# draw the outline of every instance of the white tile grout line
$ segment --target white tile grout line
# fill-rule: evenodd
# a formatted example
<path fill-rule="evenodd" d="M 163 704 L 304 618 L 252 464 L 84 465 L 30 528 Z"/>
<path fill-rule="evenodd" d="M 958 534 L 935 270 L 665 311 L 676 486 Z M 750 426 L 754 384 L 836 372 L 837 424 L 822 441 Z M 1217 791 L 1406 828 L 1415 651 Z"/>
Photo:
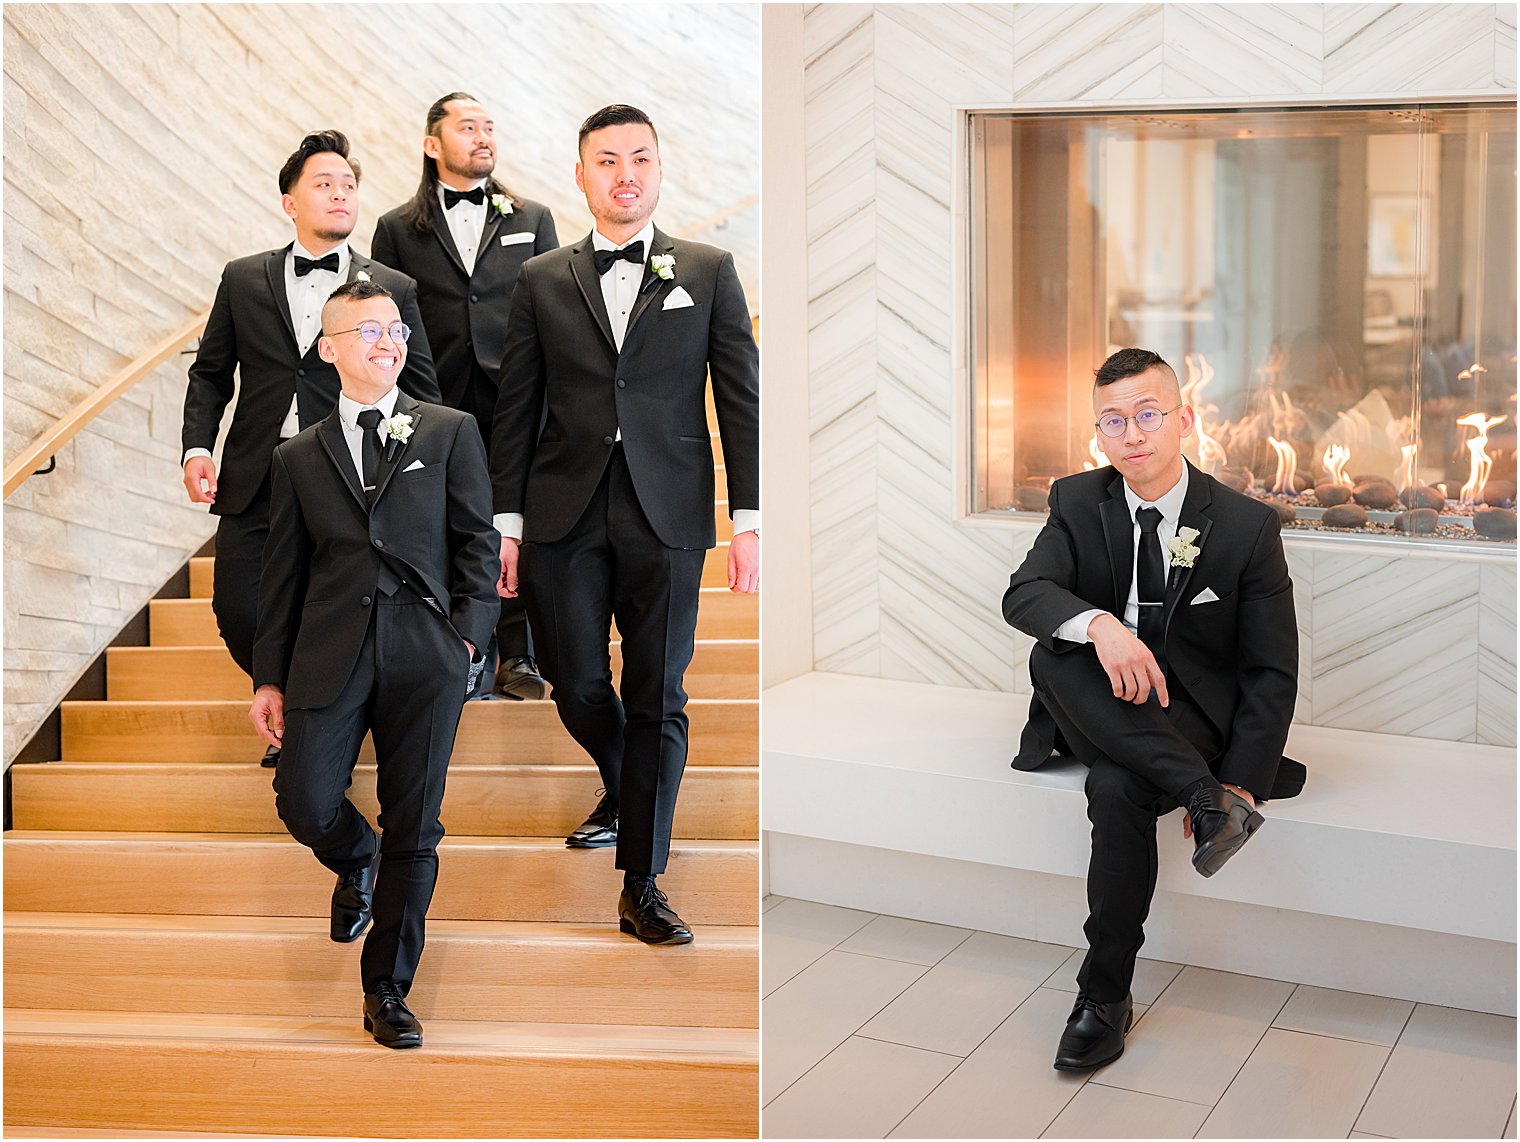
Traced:
<path fill-rule="evenodd" d="M 832 944 L 821 951 L 811 960 L 785 979 L 778 983 L 767 992 L 763 992 L 760 997 L 762 1001 L 796 978 L 804 971 L 815 964 L 830 951 L 838 950 L 838 945 L 856 934 L 876 919 L 880 918 L 880 914 L 868 914 L 869 918 L 855 929 L 841 937 Z M 761 970 L 763 979 L 764 939 L 763 911 L 762 916 L 761 959 Z M 862 911 L 855 909 L 849 909 L 833 905 L 820 905 L 824 907 L 838 908 L 842 911 Z M 820 903 L 809 901 L 801 901 L 805 903 Z"/>
<path fill-rule="evenodd" d="M 1361 1116 L 1365 1111 L 1366 1106 L 1381 1080 L 1387 1065 L 1402 1038 L 1415 1011 L 1418 1007 L 1419 1003 L 1413 1003 L 1411 1008 L 1383 1063 L 1353 1121 L 1351 1131 L 1356 1132 Z"/>

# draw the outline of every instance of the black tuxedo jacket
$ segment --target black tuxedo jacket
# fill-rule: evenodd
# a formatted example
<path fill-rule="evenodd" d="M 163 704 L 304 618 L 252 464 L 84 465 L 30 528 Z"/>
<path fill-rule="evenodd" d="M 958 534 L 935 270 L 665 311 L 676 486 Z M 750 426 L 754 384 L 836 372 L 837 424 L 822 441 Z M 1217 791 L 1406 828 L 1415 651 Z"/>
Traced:
<path fill-rule="evenodd" d="M 335 409 L 326 419 L 279 446 L 274 452 L 270 532 L 262 562 L 253 685 L 275 684 L 283 688 L 287 707 L 322 708 L 337 698 L 352 671 L 364 639 L 384 565 L 401 580 L 441 604 L 440 619 L 480 650 L 486 646 L 499 616 L 499 536 L 491 525 L 489 480 L 483 442 L 473 417 L 439 405 L 425 405 L 399 394 L 394 411 L 413 416 L 413 436 L 381 463 L 373 507 L 366 500 Z"/>
<path fill-rule="evenodd" d="M 620 353 L 615 346 L 588 235 L 580 243 L 533 258 L 524 266 L 514 291 L 493 432 L 492 465 L 495 511 L 524 514 L 524 541 L 558 541 L 576 524 L 603 475 L 617 431 L 621 429 L 625 457 L 641 506 L 656 535 L 667 547 L 696 549 L 714 546 L 714 465 L 704 399 L 709 372 L 725 459 L 730 510 L 759 508 L 758 437 L 758 356 L 746 301 L 730 254 L 708 245 L 670 238 L 656 228 L 650 254 L 674 256 L 674 279 L 662 280 L 647 267 Z M 694 303 L 684 308 L 662 308 L 679 287 Z"/>
<path fill-rule="evenodd" d="M 552 215 L 546 206 L 525 199 L 505 218 L 488 202 L 485 226 L 473 271 L 467 274 L 446 222 L 441 218 L 431 233 L 420 233 L 401 218 L 401 207 L 380 217 L 371 247 L 374 259 L 416 280 L 418 304 L 433 347 L 443 401 L 451 407 L 461 407 L 465 389 L 471 376 L 471 356 L 494 382 L 499 377 L 512 291 L 522 265 L 532 256 L 556 249 L 558 242 Z"/>
<path fill-rule="evenodd" d="M 285 288 L 286 247 L 232 261 L 225 267 L 194 363 L 190 366 L 182 429 L 182 451 L 197 447 L 213 450 L 222 416 L 233 395 L 236 370 L 238 399 L 227 433 L 218 478 L 218 491 L 212 514 L 237 515 L 247 508 L 265 477 L 294 393 L 302 427 L 315 424 L 334 410 L 341 387 L 335 368 L 319 358 L 316 339 L 304 356 L 299 354 Z M 412 328 L 405 367 L 398 382 L 403 391 L 422 401 L 439 402 L 440 394 L 413 279 L 359 254 L 350 246 L 349 281 L 363 271 L 395 296 L 402 321 Z"/>
<path fill-rule="evenodd" d="M 1294 762 L 1279 769 L 1296 699 L 1298 648 L 1292 587 L 1282 547 L 1278 516 L 1269 506 L 1238 493 L 1189 465 L 1188 486 L 1178 526 L 1198 529 L 1196 566 L 1170 569 L 1164 614 L 1169 686 L 1179 681 L 1228 743 L 1215 773 L 1222 782 L 1237 784 L 1262 797 L 1292 796 L 1303 783 L 1303 768 Z M 1057 654 L 1072 651 L 1080 644 L 1054 638 L 1059 625 L 1087 609 L 1100 608 L 1122 618 L 1130 587 L 1133 559 L 1133 527 L 1121 475 L 1108 466 L 1057 480 L 1050 490 L 1048 520 L 1002 599 L 1004 619 Z M 1036 695 L 1014 766 L 1034 769 L 1048 759 L 1056 734 L 1054 722 Z M 1192 603 L 1208 587 L 1218 601 Z"/>

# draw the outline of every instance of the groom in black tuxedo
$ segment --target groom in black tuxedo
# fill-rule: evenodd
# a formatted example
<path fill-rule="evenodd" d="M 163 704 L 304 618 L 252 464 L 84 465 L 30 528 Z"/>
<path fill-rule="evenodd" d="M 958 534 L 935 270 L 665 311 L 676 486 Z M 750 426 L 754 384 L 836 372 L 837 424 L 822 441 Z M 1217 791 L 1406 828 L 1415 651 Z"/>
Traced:
<path fill-rule="evenodd" d="M 458 91 L 441 96 L 426 114 L 422 179 L 412 199 L 378 219 L 372 248 L 375 259 L 417 280 L 418 303 L 436 361 L 444 403 L 474 416 L 489 449 L 511 294 L 524 261 L 559 246 L 552 216 L 546 206 L 515 195 L 494 178 L 497 145 L 493 118 L 474 96 Z M 508 699 L 543 698 L 547 686 L 537 670 L 522 599 L 501 599 L 501 615 L 487 659 L 499 658 L 499 668 L 482 674 L 481 698 L 495 691 Z"/>
<path fill-rule="evenodd" d="M 359 167 L 342 132 L 326 130 L 308 134 L 278 172 L 282 207 L 295 225 L 294 243 L 227 263 L 188 378 L 182 428 L 184 483 L 191 502 L 208 504 L 218 518 L 212 604 L 222 638 L 237 665 L 251 676 L 261 562 L 269 526 L 270 462 L 275 446 L 330 414 L 338 400 L 339 376 L 318 351 L 322 306 L 337 285 L 363 279 L 379 282 L 399 300 L 402 319 L 414 330 L 400 387 L 417 400 L 437 402 L 441 397 L 412 279 L 353 251 L 347 243 L 358 215 Z M 237 401 L 225 438 L 220 473 L 212 457 L 223 413 L 236 392 Z M 274 767 L 279 748 L 271 746 L 263 764 Z"/>
<path fill-rule="evenodd" d="M 1112 466 L 1055 481 L 1049 496 L 1050 517 L 1002 599 L 1005 621 L 1037 640 L 1029 661 L 1034 697 L 1015 768 L 1036 769 L 1058 748 L 1089 766 L 1085 789 L 1092 828 L 1087 955 L 1078 974 L 1079 995 L 1054 1059 L 1057 1069 L 1088 1070 L 1119 1058 L 1132 1018 L 1130 985 L 1157 876 L 1156 819 L 1179 805 L 1185 808 L 1184 833 L 1194 838 L 1193 866 L 1211 876 L 1262 826 L 1257 801 L 1297 794 L 1303 783 L 1303 766 L 1282 756 L 1295 704 L 1298 654 L 1293 598 L 1277 515 L 1271 507 L 1233 491 L 1185 462 L 1180 449 L 1196 423 L 1171 367 L 1154 352 L 1125 348 L 1098 369 L 1093 397 L 1098 441 Z"/>
<path fill-rule="evenodd" d="M 613 104 L 582 123 L 576 177 L 597 226 L 575 245 L 534 258 L 523 267 L 513 295 L 494 430 L 492 472 L 504 596 L 522 591 L 562 723 L 598 766 L 607 795 L 568 843 L 586 846 L 615 842 L 625 884 L 619 903 L 621 929 L 650 944 L 688 943 L 693 937 L 654 880 L 666 868 L 676 798 L 688 748 L 683 675 L 692 655 L 704 553 L 715 544 L 714 465 L 704 402 L 709 374 L 722 439 L 734 533 L 727 566 L 730 590 L 752 593 L 758 582 L 758 362 L 749 313 L 730 253 L 669 237 L 652 224 L 662 175 L 657 136 L 648 116 L 634 107 Z M 612 688 L 608 644 L 614 617 L 622 642 L 621 694 Z"/>
<path fill-rule="evenodd" d="M 342 943 L 357 939 L 373 916 L 374 925 L 361 954 L 365 1028 L 385 1047 L 420 1046 L 421 1027 L 405 1003 L 423 949 L 424 921 L 435 883 L 446 771 L 461 711 L 498 613 L 499 546 L 489 519 L 489 473 L 475 420 L 453 409 L 418 403 L 396 389 L 409 333 L 389 292 L 374 281 L 341 285 L 323 309 L 319 353 L 341 379 L 342 391 L 332 414 L 274 451 L 270 533 L 264 556 L 254 660 L 255 698 L 249 714 L 258 733 L 282 751 L 275 775 L 276 807 L 289 831 L 339 877 L 332 899 L 331 938 Z M 344 795 L 366 731 L 374 738 L 382 837 Z"/>

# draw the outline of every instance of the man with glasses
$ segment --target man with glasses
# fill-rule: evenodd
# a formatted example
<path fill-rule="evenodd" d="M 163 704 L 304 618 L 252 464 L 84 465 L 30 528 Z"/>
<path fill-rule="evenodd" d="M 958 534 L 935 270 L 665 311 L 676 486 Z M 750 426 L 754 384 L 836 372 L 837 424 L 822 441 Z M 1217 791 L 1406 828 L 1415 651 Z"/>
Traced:
<path fill-rule="evenodd" d="M 1194 839 L 1193 865 L 1204 877 L 1215 874 L 1263 824 L 1257 801 L 1297 794 L 1304 781 L 1304 767 L 1282 756 L 1296 700 L 1298 648 L 1292 591 L 1275 510 L 1222 485 L 1184 460 L 1181 443 L 1195 431 L 1195 412 L 1183 403 L 1175 372 L 1154 352 L 1131 348 L 1114 353 L 1097 372 L 1093 394 L 1097 440 L 1112 466 L 1057 480 L 1049 493 L 1049 518 L 1002 599 L 1006 622 L 1037 640 L 1029 661 L 1034 697 L 1014 768 L 1035 769 L 1057 750 L 1084 763 L 1093 849 L 1088 878 L 1088 953 L 1077 975 L 1079 994 L 1053 1062 L 1061 1070 L 1089 1070 L 1119 1058 L 1132 1018 L 1131 979 L 1157 877 L 1156 820 L 1174 808 L 1184 807 L 1183 832 Z"/>
<path fill-rule="evenodd" d="M 271 513 L 259 598 L 251 722 L 267 743 L 281 751 L 275 777 L 276 807 L 289 832 L 339 878 L 331 902 L 331 939 L 353 942 L 374 918 L 360 958 L 364 1026 L 382 1046 L 397 1048 L 421 1045 L 421 1026 L 405 1003 L 424 945 L 424 920 L 436 880 L 445 776 L 465 696 L 476 681 L 498 612 L 499 538 L 490 523 L 491 493 L 483 443 L 473 418 L 454 409 L 420 403 L 397 391 L 410 333 L 388 291 L 375 281 L 340 285 L 323 308 L 318 352 L 342 382 L 336 408 L 324 419 L 274 450 Z M 375 747 L 381 837 L 345 795 L 365 732 Z"/>
<path fill-rule="evenodd" d="M 183 416 L 183 481 L 191 503 L 206 503 L 218 518 L 212 604 L 220 633 L 236 664 L 251 676 L 260 566 L 269 525 L 270 459 L 276 445 L 331 413 L 339 395 L 339 377 L 317 351 L 322 306 L 337 285 L 361 279 L 377 281 L 399 298 L 402 317 L 415 332 L 399 387 L 417 399 L 436 403 L 441 397 L 412 279 L 355 252 L 347 244 L 358 216 L 359 167 L 342 132 L 326 130 L 308 134 L 278 172 L 282 208 L 295 226 L 293 243 L 227 263 L 188 380 Z M 236 403 L 224 441 L 220 469 L 212 457 L 224 412 L 236 394 Z M 262 764 L 274 768 L 279 750 L 271 746 Z"/>

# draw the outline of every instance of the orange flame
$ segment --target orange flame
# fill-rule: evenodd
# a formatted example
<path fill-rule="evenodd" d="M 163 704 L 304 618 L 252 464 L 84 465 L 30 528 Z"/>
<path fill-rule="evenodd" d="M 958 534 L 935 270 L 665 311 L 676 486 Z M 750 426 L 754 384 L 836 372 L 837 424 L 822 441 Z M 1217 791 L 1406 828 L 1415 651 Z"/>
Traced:
<path fill-rule="evenodd" d="M 1089 452 L 1092 458 L 1092 462 L 1083 462 L 1083 471 L 1091 471 L 1106 465 L 1108 462 L 1099 445 L 1098 438 L 1095 431 L 1089 442 Z"/>
<path fill-rule="evenodd" d="M 1281 494 L 1294 494 L 1296 490 L 1295 482 L 1297 459 L 1296 451 L 1290 442 L 1281 441 L 1269 435 L 1268 442 L 1276 454 L 1277 460 L 1277 467 L 1271 491 Z"/>
<path fill-rule="evenodd" d="M 1326 450 L 1323 456 L 1323 463 L 1328 475 L 1335 483 L 1349 488 L 1353 484 L 1345 472 L 1345 467 L 1351 456 L 1350 448 L 1339 444 L 1331 444 Z"/>
<path fill-rule="evenodd" d="M 1395 482 L 1400 492 L 1416 483 L 1417 444 L 1401 445 L 1401 452 L 1402 458 L 1395 477 Z"/>
<path fill-rule="evenodd" d="M 1196 419 L 1195 424 L 1199 442 L 1199 467 L 1208 474 L 1215 474 L 1227 464 L 1227 456 L 1224 447 L 1206 430 L 1205 415 L 1219 411 L 1216 405 L 1203 405 L 1203 391 L 1215 376 L 1215 372 L 1202 353 L 1185 355 L 1184 362 L 1188 380 L 1181 390 L 1181 399 L 1184 404 L 1194 408 Z"/>
<path fill-rule="evenodd" d="M 1475 412 L 1457 420 L 1457 424 L 1474 428 L 1478 435 L 1466 444 L 1471 456 L 1470 477 L 1460 490 L 1460 502 L 1464 505 L 1474 504 L 1480 499 L 1492 468 L 1492 461 L 1486 451 L 1489 430 L 1508 418 L 1504 416 L 1492 418 L 1485 417 L 1481 412 Z"/>

